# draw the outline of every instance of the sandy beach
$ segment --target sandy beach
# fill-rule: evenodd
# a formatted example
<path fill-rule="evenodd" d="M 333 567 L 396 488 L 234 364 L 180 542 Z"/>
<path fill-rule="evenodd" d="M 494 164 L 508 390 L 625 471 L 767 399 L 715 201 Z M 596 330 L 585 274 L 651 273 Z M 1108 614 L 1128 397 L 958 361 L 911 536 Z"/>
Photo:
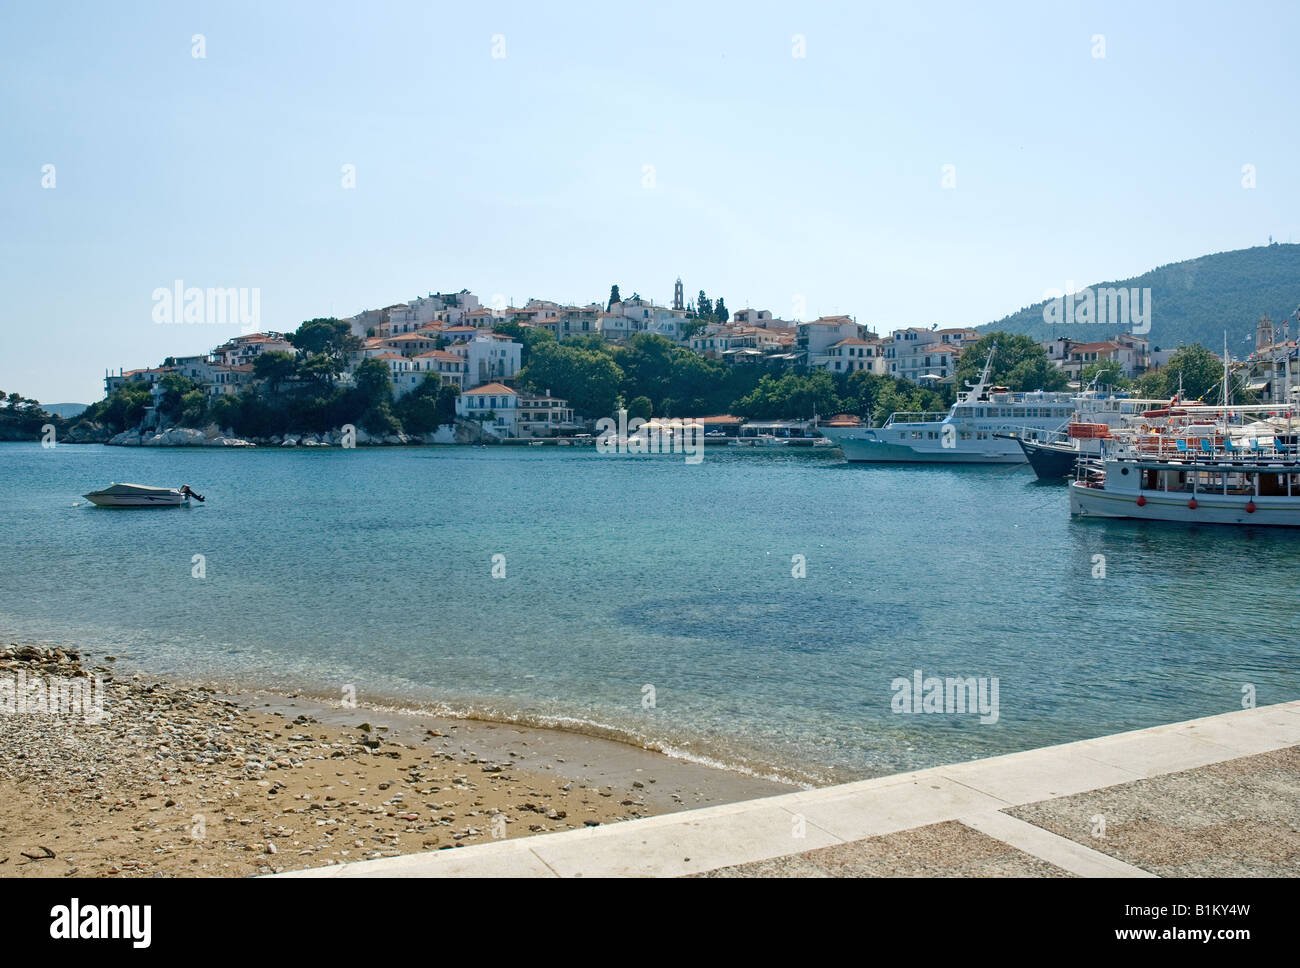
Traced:
<path fill-rule="evenodd" d="M 301 696 L 158 679 L 141 672 L 114 674 L 115 659 L 62 648 L 10 645 L 0 658 L 0 877 L 107 876 L 247 876 L 433 850 L 592 825 L 787 792 L 786 785 L 676 759 L 603 739 L 567 732 L 370 708 L 345 709 Z M 14 694 L 20 683 L 32 697 L 76 681 L 95 705 L 102 685 L 102 713 L 39 706 L 20 711 Z"/>

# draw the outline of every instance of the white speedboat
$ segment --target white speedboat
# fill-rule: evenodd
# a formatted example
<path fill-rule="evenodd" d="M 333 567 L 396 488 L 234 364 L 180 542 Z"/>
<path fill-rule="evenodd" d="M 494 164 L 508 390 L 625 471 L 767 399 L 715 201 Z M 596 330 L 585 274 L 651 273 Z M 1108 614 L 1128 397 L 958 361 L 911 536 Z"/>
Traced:
<path fill-rule="evenodd" d="M 196 494 L 186 484 L 178 489 L 123 483 L 114 483 L 110 487 L 88 493 L 83 496 L 98 507 L 166 507 L 187 506 L 192 498 L 203 501 L 202 497 Z"/>

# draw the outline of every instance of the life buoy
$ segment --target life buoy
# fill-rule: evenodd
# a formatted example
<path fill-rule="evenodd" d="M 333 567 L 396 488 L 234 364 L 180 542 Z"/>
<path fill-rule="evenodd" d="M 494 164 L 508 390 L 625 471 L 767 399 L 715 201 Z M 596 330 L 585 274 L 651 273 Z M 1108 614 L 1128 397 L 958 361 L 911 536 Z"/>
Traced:
<path fill-rule="evenodd" d="M 1147 503 L 1145 497 L 1140 494 L 1136 501 L 1137 506 L 1142 507 Z"/>
<path fill-rule="evenodd" d="M 1253 501 L 1249 501 L 1245 506 L 1245 510 L 1249 513 L 1254 513 L 1256 510 L 1256 506 Z"/>
<path fill-rule="evenodd" d="M 1198 506 L 1198 501 L 1194 498 L 1189 500 L 1187 505 L 1189 509 L 1195 510 Z"/>

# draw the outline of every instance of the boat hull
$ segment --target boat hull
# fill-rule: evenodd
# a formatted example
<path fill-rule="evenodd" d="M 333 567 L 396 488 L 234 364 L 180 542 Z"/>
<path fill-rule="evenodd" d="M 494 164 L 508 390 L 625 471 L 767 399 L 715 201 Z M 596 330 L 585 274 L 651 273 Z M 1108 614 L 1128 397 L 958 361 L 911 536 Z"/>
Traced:
<path fill-rule="evenodd" d="M 1014 440 L 1007 439 L 989 439 L 979 442 L 981 449 L 975 450 L 969 441 L 957 440 L 957 446 L 944 448 L 940 439 L 932 440 L 927 439 L 917 440 L 915 446 L 881 439 L 875 429 L 822 427 L 821 432 L 840 447 L 849 462 L 878 463 L 975 464 L 1023 464 L 1027 459 Z"/>
<path fill-rule="evenodd" d="M 98 507 L 117 508 L 162 507 L 178 507 L 188 504 L 187 500 L 178 496 L 174 498 L 170 497 L 140 497 L 106 496 L 87 494 L 85 498 Z"/>
<path fill-rule="evenodd" d="M 1137 505 L 1137 493 L 1113 493 L 1078 482 L 1070 483 L 1071 514 L 1081 517 L 1159 521 L 1193 524 L 1210 524 L 1291 527 L 1300 527 L 1300 502 L 1294 498 L 1280 499 L 1242 495 L 1224 495 L 1207 492 L 1196 495 L 1196 508 L 1189 507 L 1190 494 L 1153 491 L 1140 492 L 1145 503 Z M 1252 513 L 1246 509 L 1247 503 L 1254 503 L 1255 509 Z"/>
<path fill-rule="evenodd" d="M 1032 469 L 1040 480 L 1059 481 L 1074 474 L 1079 453 L 1078 449 L 1061 445 L 1047 444 L 1016 438 Z"/>
<path fill-rule="evenodd" d="M 128 484 L 115 484 L 107 488 L 85 494 L 85 498 L 98 507 L 115 508 L 169 507 L 189 506 L 189 497 L 177 489 Z"/>

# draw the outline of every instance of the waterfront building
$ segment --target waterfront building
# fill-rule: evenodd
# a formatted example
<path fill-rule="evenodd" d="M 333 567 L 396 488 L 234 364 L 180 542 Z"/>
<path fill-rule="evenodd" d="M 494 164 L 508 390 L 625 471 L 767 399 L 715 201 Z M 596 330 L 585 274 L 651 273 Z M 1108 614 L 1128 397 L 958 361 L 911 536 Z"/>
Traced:
<path fill-rule="evenodd" d="M 492 382 L 466 391 L 456 398 L 456 413 L 460 418 L 480 422 L 486 430 L 500 437 L 517 437 L 520 393 L 500 383 Z"/>

